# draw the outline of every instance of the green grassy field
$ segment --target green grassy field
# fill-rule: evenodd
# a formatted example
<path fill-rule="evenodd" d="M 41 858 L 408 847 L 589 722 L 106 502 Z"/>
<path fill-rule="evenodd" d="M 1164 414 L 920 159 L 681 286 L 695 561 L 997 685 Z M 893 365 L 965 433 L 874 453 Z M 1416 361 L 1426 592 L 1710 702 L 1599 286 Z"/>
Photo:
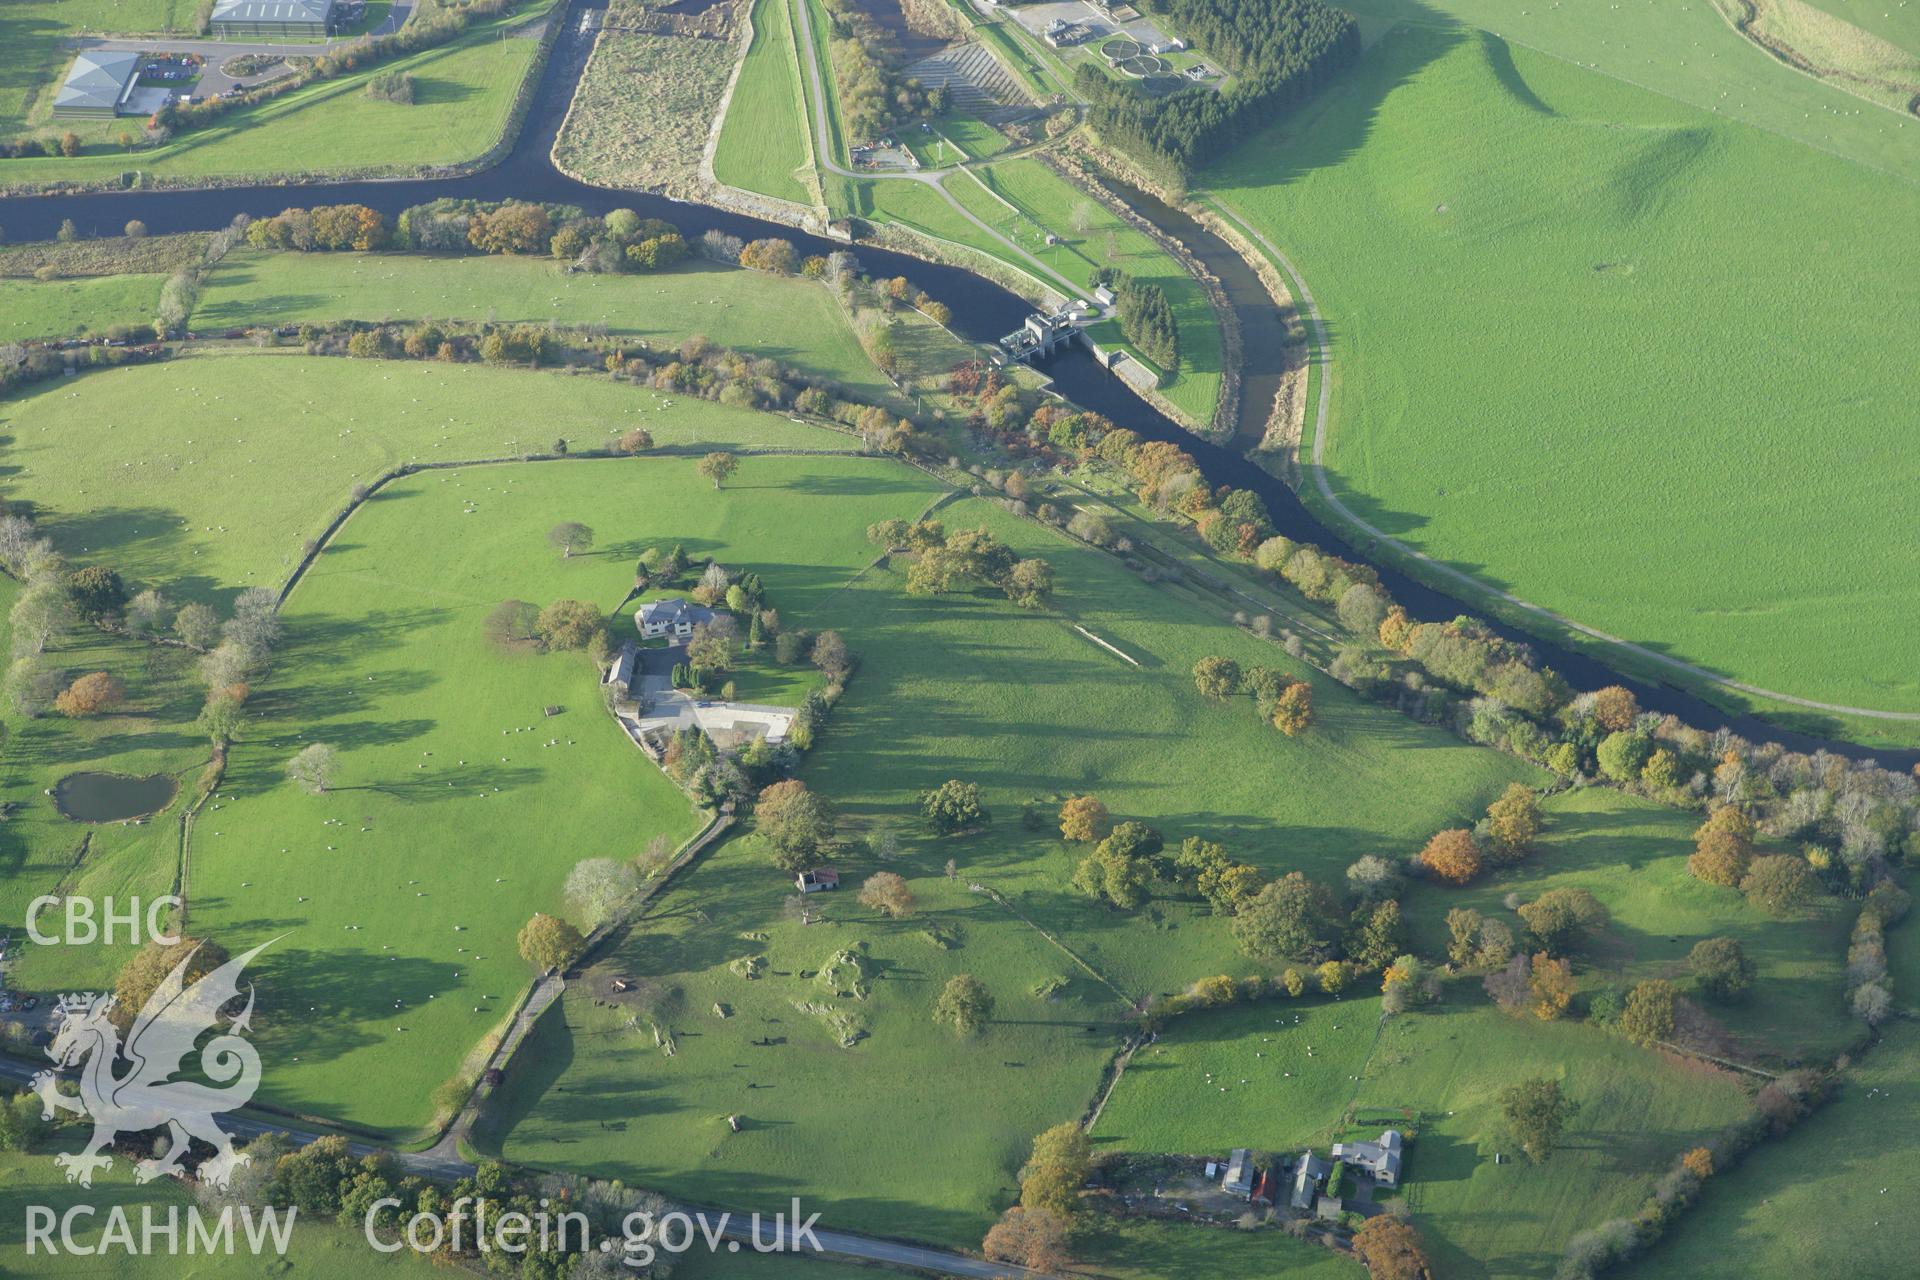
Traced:
<path fill-rule="evenodd" d="M 1389 1019 L 1358 1091 L 1361 1115 L 1419 1112 L 1418 1137 L 1405 1158 L 1405 1194 L 1438 1275 L 1467 1278 L 1552 1276 L 1568 1238 L 1610 1217 L 1629 1215 L 1673 1161 L 1746 1111 L 1746 1095 L 1732 1074 L 1637 1049 L 1622 1038 L 1591 1027 L 1507 1017 L 1473 1001 L 1450 991 L 1444 1010 Z M 1532 1165 L 1503 1137 L 1497 1094 L 1519 1080 L 1540 1076 L 1557 1079 L 1577 1107 L 1548 1163 Z"/>
<path fill-rule="evenodd" d="M 1229 1275 L 1277 1276 L 1292 1280 L 1360 1280 L 1368 1273 L 1350 1256 L 1273 1231 L 1249 1233 L 1147 1219 L 1104 1219 L 1095 1221 L 1077 1255 L 1079 1261 L 1105 1275 L 1143 1280 L 1158 1278 L 1192 1280 Z"/>
<path fill-rule="evenodd" d="M 1920 52 L 1920 9 L 1899 0 L 1810 0 L 1811 6 L 1871 33 L 1910 52 Z"/>
<path fill-rule="evenodd" d="M 607 332 L 670 345 L 698 332 L 718 344 L 750 350 L 868 394 L 883 395 L 892 388 L 868 360 L 829 288 L 817 282 L 692 262 L 667 273 L 626 275 L 568 274 L 542 258 L 503 256 L 447 260 L 413 255 L 261 253 L 236 253 L 213 272 L 193 319 L 197 327 L 210 330 L 242 325 L 423 318 L 606 326 Z"/>
<path fill-rule="evenodd" d="M 723 183 L 799 203 L 811 203 L 809 188 L 795 173 L 812 165 L 812 144 L 806 132 L 808 116 L 804 108 L 788 0 L 759 0 L 753 11 L 754 35 L 734 88 L 713 161 L 715 176 Z"/>
<path fill-rule="evenodd" d="M 1620 1274 L 1639 1280 L 1782 1280 L 1825 1272 L 1838 1262 L 1857 1275 L 1907 1274 L 1920 1243 L 1920 1222 L 1910 1210 L 1920 1189 L 1900 1135 L 1920 1109 L 1920 1030 L 1902 1022 L 1889 1027 L 1882 1041 L 1843 1077 L 1840 1093 L 1783 1140 L 1754 1150 L 1738 1168 L 1710 1180 L 1700 1201 L 1664 1240 Z"/>
<path fill-rule="evenodd" d="M 500 1117 L 506 1157 L 539 1165 L 586 1168 L 639 1185 L 670 1185 L 696 1200 L 771 1210 L 796 1194 L 841 1226 L 973 1247 L 1015 1190 L 1012 1177 L 1034 1132 L 1079 1113 L 1112 1049 L 1119 1009 L 1109 992 L 1083 977 L 1050 1000 L 1032 994 L 1066 963 L 1043 937 L 986 900 L 937 875 L 908 873 L 922 910 L 900 923 L 880 920 L 852 899 L 854 865 L 839 859 L 849 889 L 821 906 L 826 919 L 803 928 L 782 915 L 783 880 L 748 839 L 716 852 L 661 903 L 655 917 L 543 1021 L 531 1057 Z M 938 989 L 957 972 L 973 972 L 997 994 L 995 1022 L 979 1037 L 963 1042 L 927 1016 Z M 677 1045 L 671 1057 L 655 1046 L 649 1022 L 609 992 L 615 973 L 670 983 L 680 1010 L 660 1020 Z M 874 977 L 867 999 L 837 995 L 813 975 L 842 949 L 862 949 Z M 860 1019 L 870 1038 L 843 1050 L 821 1019 L 795 1007 L 796 1002 L 825 1002 Z M 728 962 L 751 954 L 767 957 L 767 976 L 748 982 L 728 970 Z M 916 1140 L 875 1143 L 872 1124 L 883 1115 L 889 1132 Z M 936 925 L 958 939 L 946 950 L 923 935 Z M 730 1133 L 725 1117 L 738 1114 L 742 1131 Z"/>
<path fill-rule="evenodd" d="M 1485 29 L 1515 46 L 1532 49 L 1608 77 L 1911 180 L 1920 179 L 1920 121 L 1874 106 L 1789 68 L 1738 34 L 1712 4 L 1666 5 L 1655 0 L 1628 0 L 1615 10 L 1611 5 L 1514 5 L 1506 0 L 1342 0 L 1341 6 L 1380 24 L 1403 22 L 1445 29 Z M 1916 18 L 1899 0 L 1815 0 L 1816 4 L 1914 51 Z"/>
<path fill-rule="evenodd" d="M 102 332 L 113 323 L 144 324 L 152 322 L 164 279 L 154 274 L 51 281 L 0 280 L 0 341 L 8 342 Z"/>
<path fill-rule="evenodd" d="M 1365 994 L 1361 999 L 1278 999 L 1185 1015 L 1171 1022 L 1158 1039 L 1135 1054 L 1094 1130 L 1095 1143 L 1121 1150 L 1219 1156 L 1236 1147 L 1279 1152 L 1331 1141 L 1371 1052 L 1380 1022 L 1379 997 Z"/>
<path fill-rule="evenodd" d="M 1735 891 L 1698 881 L 1685 869 L 1699 817 L 1598 787 L 1551 797 L 1544 807 L 1546 825 L 1536 853 L 1528 861 L 1460 890 L 1423 885 L 1403 900 L 1419 955 L 1443 956 L 1448 942 L 1444 916 L 1451 907 L 1471 907 L 1524 935 L 1524 923 L 1502 903 L 1511 892 L 1528 902 L 1553 888 L 1587 888 L 1606 906 L 1613 922 L 1575 953 L 1575 968 L 1586 991 L 1663 976 L 1692 992 L 1686 955 L 1697 942 L 1722 935 L 1738 938 L 1760 973 L 1746 999 L 1728 1005 L 1693 997 L 1732 1037 L 1728 1048 L 1738 1058 L 1802 1061 L 1828 1059 L 1857 1040 L 1860 1028 L 1845 1004 L 1845 952 L 1856 905 L 1823 897 L 1801 919 L 1773 920 Z"/>
<path fill-rule="evenodd" d="M 1313 285 L 1333 335 L 1336 394 L 1327 463 L 1337 493 L 1363 517 L 1436 557 L 1576 619 L 1764 686 L 1806 696 L 1899 710 L 1920 709 L 1910 640 L 1920 551 L 1902 532 L 1904 497 L 1920 474 L 1890 424 L 1916 391 L 1912 368 L 1883 337 L 1912 320 L 1913 242 L 1883 233 L 1920 217 L 1920 192 L 1884 176 L 1480 34 L 1404 28 L 1385 36 L 1317 106 L 1251 141 L 1208 177 L 1220 195 L 1290 253 Z M 1848 463 L 1808 467 L 1808 450 Z M 1780 324 L 1778 300 L 1791 298 L 1793 323 Z"/>
<path fill-rule="evenodd" d="M 174 599 L 223 599 L 247 585 L 280 585 L 304 547 L 348 501 L 349 490 L 401 464 L 517 455 L 550 447 L 557 435 L 594 448 L 628 426 L 645 426 L 660 444 L 843 444 L 842 438 L 765 415 L 584 376 L 393 361 L 371 370 L 359 362 L 292 354 L 258 353 L 201 357 L 91 374 L 0 405 L 0 424 L 11 436 L 16 490 L 39 504 L 41 526 L 71 558 L 112 563 L 131 583 L 162 586 Z M 103 478 L 96 447 L 113 455 L 114 479 Z"/>
<path fill-rule="evenodd" d="M 696 827 L 689 805 L 600 708 L 597 671 L 579 654 L 501 654 L 482 635 L 483 616 L 502 599 L 582 598 L 612 609 L 628 591 L 633 559 L 646 544 L 675 543 L 761 574 L 786 618 L 804 620 L 868 555 L 863 522 L 834 518 L 852 505 L 874 518 L 914 515 L 932 493 L 918 474 L 867 459 L 750 458 L 732 485 L 717 494 L 686 459 L 586 460 L 420 474 L 389 486 L 357 513 L 282 610 L 288 641 L 248 706 L 258 719 L 233 755 L 217 808 L 196 823 L 192 855 L 193 925 L 237 947 L 285 935 L 259 963 L 263 1099 L 387 1132 L 404 1132 L 426 1121 L 427 1097 L 506 1011 L 529 976 L 513 938 L 534 909 L 564 910 L 560 887 L 573 863 L 590 856 L 635 857 L 659 832 L 681 840 Z M 331 743 L 342 753 L 340 786 L 325 796 L 309 796 L 284 778 L 287 758 L 313 740 Z M 570 517 L 597 530 L 597 549 L 563 561 L 544 541 L 547 528 Z"/>
<path fill-rule="evenodd" d="M 495 143 L 504 129 L 514 96 L 533 61 L 538 42 L 523 32 L 500 34 L 548 8 L 553 0 L 532 0 L 509 17 L 477 25 L 456 41 L 288 93 L 259 106 L 238 111 L 153 149 L 129 155 L 113 140 L 130 125 L 123 121 L 85 122 L 74 126 L 88 144 L 78 157 L 9 160 L 0 180 L 11 185 L 101 181 L 133 170 L 160 179 L 217 178 L 297 172 L 396 173 L 475 159 Z M 364 87 L 371 76 L 396 71 L 414 75 L 417 99 L 411 106 L 371 99 Z"/>

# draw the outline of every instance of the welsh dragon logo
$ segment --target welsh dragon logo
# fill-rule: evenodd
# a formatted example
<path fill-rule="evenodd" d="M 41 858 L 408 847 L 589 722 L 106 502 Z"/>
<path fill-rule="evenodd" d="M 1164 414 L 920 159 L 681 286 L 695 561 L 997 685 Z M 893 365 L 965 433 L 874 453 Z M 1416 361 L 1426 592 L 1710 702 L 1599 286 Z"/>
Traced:
<path fill-rule="evenodd" d="M 80 1067 L 78 1099 L 58 1092 L 55 1071 L 41 1071 L 31 1085 L 42 1101 L 44 1119 L 61 1110 L 92 1117 L 95 1127 L 84 1151 L 56 1156 L 69 1181 L 90 1187 L 94 1170 L 110 1167 L 112 1156 L 103 1153 L 119 1134 L 166 1127 L 172 1141 L 163 1155 L 136 1163 L 136 1180 L 143 1183 L 178 1169 L 194 1137 L 215 1148 L 217 1155 L 200 1166 L 199 1178 L 224 1189 L 237 1167 L 250 1159 L 214 1121 L 216 1114 L 245 1106 L 258 1087 L 262 1070 L 257 1052 L 245 1038 L 254 1005 L 253 987 L 248 983 L 245 1008 L 200 1050 L 200 1069 L 207 1079 L 228 1084 L 222 1088 L 172 1078 L 203 1033 L 214 1028 L 220 1010 L 240 995 L 239 978 L 246 965 L 270 943 L 263 943 L 188 985 L 184 976 L 194 953 L 189 952 L 151 994 L 131 1026 L 124 1045 L 110 1015 L 117 1002 L 112 994 L 64 996 L 59 1004 L 62 1020 L 47 1054 L 62 1068 Z"/>

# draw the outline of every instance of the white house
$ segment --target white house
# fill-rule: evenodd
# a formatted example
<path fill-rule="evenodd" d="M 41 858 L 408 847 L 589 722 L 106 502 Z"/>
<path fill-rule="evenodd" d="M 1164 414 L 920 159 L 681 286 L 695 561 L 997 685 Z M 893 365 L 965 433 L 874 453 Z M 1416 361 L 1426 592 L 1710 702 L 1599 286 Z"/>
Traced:
<path fill-rule="evenodd" d="M 677 639 L 685 639 L 691 636 L 695 627 L 711 621 L 714 615 L 711 610 L 682 598 L 674 598 L 647 602 L 635 614 L 635 625 L 644 638 L 670 637 Z"/>

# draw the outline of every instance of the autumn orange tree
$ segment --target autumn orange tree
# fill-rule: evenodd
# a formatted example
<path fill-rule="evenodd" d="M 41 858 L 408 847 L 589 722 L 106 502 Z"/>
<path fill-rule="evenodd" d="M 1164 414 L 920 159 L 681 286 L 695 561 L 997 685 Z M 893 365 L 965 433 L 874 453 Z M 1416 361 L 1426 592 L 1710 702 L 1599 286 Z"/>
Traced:
<path fill-rule="evenodd" d="M 1533 1012 L 1543 1020 L 1556 1020 L 1569 1007 L 1575 988 L 1570 962 L 1564 959 L 1556 959 L 1541 951 L 1532 957 L 1529 987 Z"/>
<path fill-rule="evenodd" d="M 1476 877 L 1482 869 L 1482 856 L 1471 831 L 1463 828 L 1439 832 L 1430 839 L 1419 856 L 1419 860 L 1435 878 L 1453 885 L 1464 885 Z"/>
<path fill-rule="evenodd" d="M 1066 1220 L 1052 1211 L 1014 1206 L 987 1232 L 982 1248 L 986 1257 L 994 1261 L 1012 1263 L 1043 1273 L 1058 1272 L 1072 1262 L 1067 1248 L 1068 1228 Z"/>
<path fill-rule="evenodd" d="M 1311 725 L 1313 713 L 1311 686 L 1304 682 L 1296 682 L 1286 687 L 1278 697 L 1272 719 L 1273 726 L 1288 737 L 1296 736 Z"/>
<path fill-rule="evenodd" d="M 1371 1280 L 1432 1280 L 1432 1271 L 1422 1249 L 1418 1232 L 1407 1222 L 1389 1213 L 1368 1217 L 1355 1233 L 1352 1243 L 1355 1256 L 1367 1267 Z"/>
<path fill-rule="evenodd" d="M 106 672 L 94 672 L 77 679 L 55 698 L 54 707 L 60 714 L 73 718 L 83 718 L 113 709 L 124 701 L 125 687 L 122 681 Z"/>
<path fill-rule="evenodd" d="M 1070 797 L 1062 806 L 1060 814 L 1060 828 L 1063 839 L 1075 842 L 1096 842 L 1104 839 L 1111 830 L 1111 817 L 1105 804 L 1092 794 Z"/>
<path fill-rule="evenodd" d="M 1737 886 L 1746 875 L 1753 858 L 1755 825 L 1752 819 L 1737 807 L 1725 806 L 1714 811 L 1695 833 L 1696 849 L 1689 859 L 1688 868 L 1693 876 L 1706 882 L 1731 887 Z"/>

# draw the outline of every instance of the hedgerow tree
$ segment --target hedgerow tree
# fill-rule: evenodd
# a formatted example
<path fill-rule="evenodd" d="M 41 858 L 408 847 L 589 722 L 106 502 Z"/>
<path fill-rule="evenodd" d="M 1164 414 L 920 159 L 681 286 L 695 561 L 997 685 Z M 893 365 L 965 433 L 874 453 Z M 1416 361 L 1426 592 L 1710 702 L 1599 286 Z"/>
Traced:
<path fill-rule="evenodd" d="M 542 972 L 561 968 L 578 954 L 585 941 L 579 930 L 565 920 L 545 913 L 535 913 L 517 936 L 519 952 L 526 961 Z"/>
<path fill-rule="evenodd" d="M 1297 871 L 1269 883 L 1240 907 L 1230 926 L 1237 942 L 1252 957 L 1263 960 L 1316 959 L 1330 947 L 1334 931 L 1334 910 L 1330 893 Z"/>
<path fill-rule="evenodd" d="M 1068 1245 L 1068 1224 L 1060 1215 L 1041 1209 L 1028 1209 L 1017 1205 L 1009 1208 L 985 1236 L 981 1250 L 989 1260 L 1012 1263 L 1046 1275 L 1064 1270 L 1072 1261 Z M 39 1103 L 30 1097 L 32 1114 L 37 1120 Z"/>
<path fill-rule="evenodd" d="M 1030 1157 L 1020 1174 L 1022 1208 L 1053 1213 L 1069 1219 L 1077 1208 L 1080 1190 L 1087 1178 L 1092 1156 L 1090 1139 L 1078 1123 L 1066 1122 L 1045 1130 L 1035 1139 Z"/>
<path fill-rule="evenodd" d="M 699 474 L 711 481 L 717 491 L 721 489 L 726 479 L 730 477 L 738 467 L 738 460 L 735 455 L 722 451 L 713 451 L 705 455 L 698 465 Z"/>
<path fill-rule="evenodd" d="M 1407 1221 L 1389 1212 L 1368 1217 L 1354 1233 L 1352 1241 L 1353 1252 L 1366 1268 L 1371 1280 L 1432 1280 L 1432 1273 L 1417 1232 Z"/>

